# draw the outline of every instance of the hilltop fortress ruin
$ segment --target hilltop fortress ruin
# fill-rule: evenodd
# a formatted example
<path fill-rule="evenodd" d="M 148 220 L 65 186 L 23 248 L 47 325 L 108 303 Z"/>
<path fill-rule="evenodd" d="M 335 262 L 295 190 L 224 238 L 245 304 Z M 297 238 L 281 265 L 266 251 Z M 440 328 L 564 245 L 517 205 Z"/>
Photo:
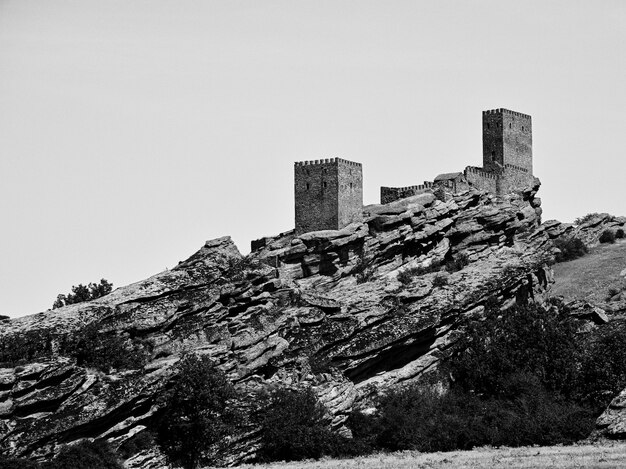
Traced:
<path fill-rule="evenodd" d="M 405 187 L 381 187 L 381 205 L 431 190 L 440 198 L 473 188 L 490 192 L 499 196 L 528 187 L 534 180 L 532 165 L 532 124 L 530 115 L 501 108 L 482 112 L 483 138 L 483 167 L 468 166 L 461 172 L 440 174 L 432 182 L 425 180 L 423 184 Z M 295 211 L 295 234 L 323 230 L 338 230 L 363 218 L 362 164 L 337 158 L 310 161 L 295 162 L 294 169 Z"/>

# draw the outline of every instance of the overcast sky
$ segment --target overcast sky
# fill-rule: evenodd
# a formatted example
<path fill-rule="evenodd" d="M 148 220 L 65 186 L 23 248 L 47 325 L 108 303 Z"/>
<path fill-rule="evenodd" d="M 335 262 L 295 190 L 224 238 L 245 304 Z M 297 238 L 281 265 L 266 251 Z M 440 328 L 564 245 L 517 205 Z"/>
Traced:
<path fill-rule="evenodd" d="M 196 251 L 206 240 L 230 234 L 243 253 L 249 252 L 249 240 L 293 229 L 293 161 L 339 157 L 364 163 L 364 203 L 378 202 L 380 185 L 409 186 L 470 165 L 481 165 L 481 111 L 501 107 L 533 115 L 534 172 L 541 180 L 545 219 L 568 221 L 593 210 L 625 215 L 626 135 L 626 1 L 480 1 L 204 0 L 0 0 L 0 314 L 19 316 L 49 309 L 58 293 L 67 293 L 73 285 L 107 279 L 119 287 L 172 267 Z"/>

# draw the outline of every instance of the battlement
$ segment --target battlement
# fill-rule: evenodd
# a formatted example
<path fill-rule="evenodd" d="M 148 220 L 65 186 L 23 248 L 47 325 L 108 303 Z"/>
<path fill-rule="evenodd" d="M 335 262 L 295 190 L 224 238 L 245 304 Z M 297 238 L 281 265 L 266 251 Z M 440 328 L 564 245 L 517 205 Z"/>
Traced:
<path fill-rule="evenodd" d="M 525 168 L 515 165 L 507 163 L 505 164 L 505 168 L 513 169 L 514 170 L 523 172 L 527 173 L 531 172 L 526 168 Z"/>
<path fill-rule="evenodd" d="M 337 163 L 348 166 L 355 166 L 362 167 L 361 163 L 351 161 L 340 158 L 327 158 L 329 159 L 312 160 L 297 162 L 294 163 L 294 166 L 306 166 L 328 164 L 332 164 Z"/>
<path fill-rule="evenodd" d="M 487 179 L 491 179 L 495 180 L 499 178 L 499 174 L 487 171 L 486 172 L 483 168 L 471 166 L 467 166 L 464 171 L 464 172 L 467 178 L 468 173 L 471 174 L 475 174 Z"/>
<path fill-rule="evenodd" d="M 527 119 L 531 119 L 531 116 L 519 112 L 513 111 L 503 108 L 498 108 L 500 109 L 495 109 L 483 111 L 483 115 L 496 114 L 507 114 Z"/>

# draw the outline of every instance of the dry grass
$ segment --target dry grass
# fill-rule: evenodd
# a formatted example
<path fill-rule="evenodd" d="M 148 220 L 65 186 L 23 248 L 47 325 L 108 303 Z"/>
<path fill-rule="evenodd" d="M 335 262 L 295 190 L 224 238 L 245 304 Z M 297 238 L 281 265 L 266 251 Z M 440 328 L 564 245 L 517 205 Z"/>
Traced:
<path fill-rule="evenodd" d="M 626 444 L 611 443 L 570 446 L 503 448 L 480 448 L 470 451 L 440 452 L 434 453 L 403 452 L 340 460 L 328 460 L 271 464 L 265 465 L 245 465 L 239 467 L 251 469 L 426 469 L 480 469 L 503 468 L 521 469 L 534 468 L 553 468 L 557 469 L 570 468 L 626 468 Z"/>
<path fill-rule="evenodd" d="M 568 299 L 584 299 L 596 303 L 603 302 L 606 298 L 607 292 L 611 287 L 621 291 L 626 286 L 623 279 L 619 275 L 622 270 L 626 269 L 626 240 L 619 240 L 614 244 L 601 245 L 592 249 L 589 254 L 578 259 L 557 264 L 553 266 L 555 277 L 555 283 L 550 293 L 554 296 L 561 295 Z"/>

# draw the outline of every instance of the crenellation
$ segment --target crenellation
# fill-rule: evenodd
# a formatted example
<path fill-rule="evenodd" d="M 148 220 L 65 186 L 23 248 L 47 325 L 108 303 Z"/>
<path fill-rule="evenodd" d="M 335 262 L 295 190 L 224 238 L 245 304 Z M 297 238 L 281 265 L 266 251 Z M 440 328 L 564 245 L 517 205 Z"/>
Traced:
<path fill-rule="evenodd" d="M 402 187 L 381 187 L 381 204 L 429 191 L 444 199 L 451 193 L 456 193 L 473 188 L 490 192 L 499 196 L 515 191 L 524 190 L 534 181 L 532 159 L 532 119 L 530 115 L 502 108 L 482 111 L 483 131 L 483 167 L 467 166 L 462 172 L 441 174 L 432 181 L 425 181 L 421 184 Z M 294 162 L 294 176 L 296 235 L 311 231 L 340 229 L 352 223 L 363 219 L 362 164 L 337 157 Z"/>

